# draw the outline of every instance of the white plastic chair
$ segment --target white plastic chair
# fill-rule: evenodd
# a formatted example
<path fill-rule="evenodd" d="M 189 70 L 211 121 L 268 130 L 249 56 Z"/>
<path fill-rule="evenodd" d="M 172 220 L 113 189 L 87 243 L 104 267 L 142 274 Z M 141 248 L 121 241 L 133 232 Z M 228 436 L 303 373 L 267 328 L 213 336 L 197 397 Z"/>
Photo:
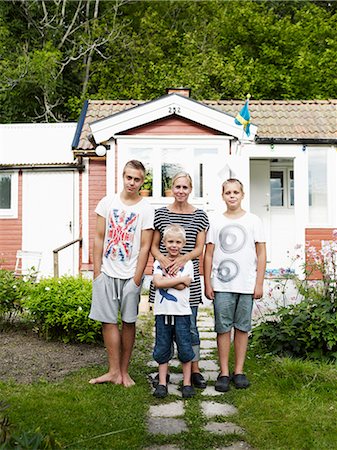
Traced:
<path fill-rule="evenodd" d="M 42 252 L 18 250 L 16 254 L 16 262 L 14 272 L 15 275 L 19 277 L 30 277 L 35 281 L 39 272 L 42 256 Z"/>

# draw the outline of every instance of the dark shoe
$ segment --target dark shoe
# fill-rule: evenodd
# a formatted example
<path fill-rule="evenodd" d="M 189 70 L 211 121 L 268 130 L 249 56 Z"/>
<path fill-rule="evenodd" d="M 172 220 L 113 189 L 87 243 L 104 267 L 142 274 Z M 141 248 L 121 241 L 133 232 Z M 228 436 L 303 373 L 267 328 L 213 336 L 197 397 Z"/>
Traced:
<path fill-rule="evenodd" d="M 232 377 L 233 382 L 236 388 L 239 389 L 246 389 L 250 384 L 245 374 L 233 374 Z"/>
<path fill-rule="evenodd" d="M 153 395 L 157 398 L 164 398 L 168 395 L 168 391 L 167 386 L 159 384 L 156 387 L 154 393 L 153 391 Z"/>
<path fill-rule="evenodd" d="M 159 382 L 159 374 L 155 374 L 157 375 L 152 379 L 152 385 L 155 389 L 158 386 Z M 166 377 L 166 382 L 169 383 L 170 379 L 170 374 L 167 374 Z"/>
<path fill-rule="evenodd" d="M 191 378 L 191 384 L 195 387 L 199 389 L 204 389 L 207 387 L 207 383 L 201 373 L 192 373 Z"/>
<path fill-rule="evenodd" d="M 225 392 L 229 391 L 230 387 L 230 377 L 228 376 L 221 376 L 221 374 L 219 374 L 219 375 L 216 382 L 215 383 L 215 390 L 221 392 Z"/>
<path fill-rule="evenodd" d="M 182 397 L 185 398 L 190 398 L 195 396 L 195 392 L 193 387 L 189 385 L 184 385 L 181 390 L 182 390 Z"/>

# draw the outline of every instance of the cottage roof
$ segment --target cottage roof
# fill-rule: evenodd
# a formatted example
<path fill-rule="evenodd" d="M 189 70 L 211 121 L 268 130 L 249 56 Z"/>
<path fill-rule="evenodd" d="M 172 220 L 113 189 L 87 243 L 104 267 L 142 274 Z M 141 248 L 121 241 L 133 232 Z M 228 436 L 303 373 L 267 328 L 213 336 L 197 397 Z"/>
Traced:
<path fill-rule="evenodd" d="M 272 140 L 289 141 L 295 140 L 328 141 L 337 141 L 337 99 L 330 100 L 250 100 L 249 108 L 251 116 L 251 122 L 258 127 L 256 141 Z M 84 106 L 72 147 L 79 150 L 91 150 L 95 148 L 88 138 L 91 132 L 90 124 L 99 120 L 146 103 L 141 100 L 88 100 Z M 200 103 L 235 117 L 245 102 L 238 100 L 204 100 Z"/>

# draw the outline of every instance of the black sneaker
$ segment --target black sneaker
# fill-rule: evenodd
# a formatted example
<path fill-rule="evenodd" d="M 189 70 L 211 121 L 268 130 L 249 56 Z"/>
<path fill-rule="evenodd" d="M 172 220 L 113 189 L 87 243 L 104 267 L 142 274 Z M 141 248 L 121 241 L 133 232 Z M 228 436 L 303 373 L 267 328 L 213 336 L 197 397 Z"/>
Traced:
<path fill-rule="evenodd" d="M 185 398 L 191 398 L 195 396 L 195 392 L 193 386 L 187 385 L 183 385 L 181 391 L 182 389 L 182 397 Z"/>
<path fill-rule="evenodd" d="M 249 387 L 250 383 L 245 374 L 233 374 L 232 376 L 232 380 L 234 384 L 237 389 L 245 389 Z"/>
<path fill-rule="evenodd" d="M 159 382 L 159 374 L 155 374 L 157 375 L 152 379 L 152 385 L 155 389 L 158 386 Z M 167 374 L 166 377 L 166 382 L 169 383 L 170 379 L 170 374 Z"/>
<path fill-rule="evenodd" d="M 229 391 L 230 387 L 230 377 L 228 376 L 221 376 L 221 374 L 220 373 L 215 383 L 215 390 L 219 392 L 225 392 Z"/>
<path fill-rule="evenodd" d="M 199 389 L 204 389 L 207 387 L 207 383 L 202 374 L 200 373 L 192 373 L 191 378 L 191 384 L 195 387 Z"/>
<path fill-rule="evenodd" d="M 153 391 L 153 395 L 157 398 L 164 398 L 168 395 L 168 391 L 167 386 L 159 384 L 156 387 L 154 393 Z"/>

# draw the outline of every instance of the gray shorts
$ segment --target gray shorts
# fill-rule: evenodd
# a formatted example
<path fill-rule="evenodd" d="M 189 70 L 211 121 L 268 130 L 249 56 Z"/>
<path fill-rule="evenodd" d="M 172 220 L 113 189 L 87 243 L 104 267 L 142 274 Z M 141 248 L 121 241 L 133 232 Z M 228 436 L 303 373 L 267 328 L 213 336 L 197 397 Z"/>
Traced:
<path fill-rule="evenodd" d="M 128 279 L 121 279 L 109 277 L 105 273 L 101 273 L 93 282 L 92 293 L 92 300 L 91 309 L 89 314 L 89 318 L 105 323 L 118 324 L 118 314 L 120 309 L 122 322 L 130 323 L 136 323 L 138 312 L 138 307 L 140 300 L 141 285 L 137 286 L 132 278 Z"/>
<path fill-rule="evenodd" d="M 251 331 L 251 321 L 253 305 L 253 298 L 252 294 L 243 294 L 227 292 L 215 292 L 214 305 L 215 327 L 215 331 L 218 333 L 225 333 L 230 331 L 233 327 L 241 331 L 246 332 Z"/>

